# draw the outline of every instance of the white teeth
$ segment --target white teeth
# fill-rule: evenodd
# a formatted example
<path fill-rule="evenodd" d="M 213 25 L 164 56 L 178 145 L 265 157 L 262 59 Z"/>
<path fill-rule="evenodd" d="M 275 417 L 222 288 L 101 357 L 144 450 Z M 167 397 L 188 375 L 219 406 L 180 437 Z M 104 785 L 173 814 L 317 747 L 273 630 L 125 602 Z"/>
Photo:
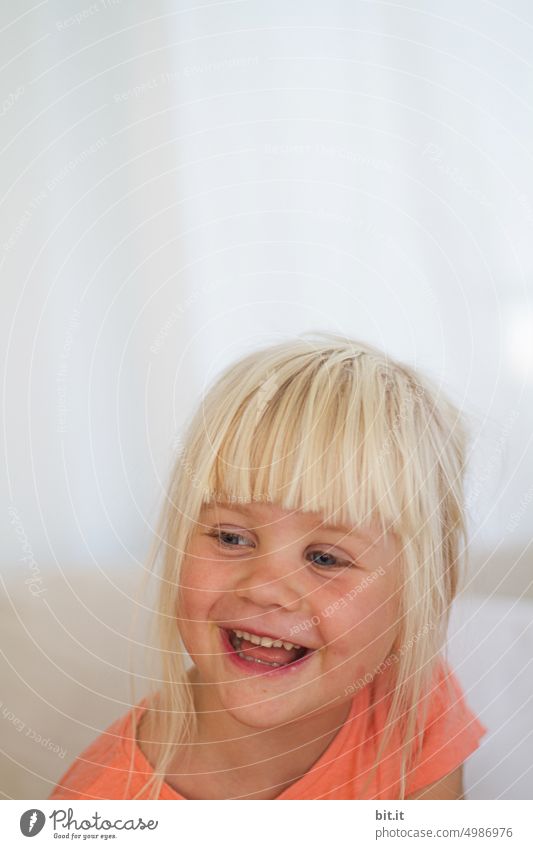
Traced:
<path fill-rule="evenodd" d="M 293 649 L 301 649 L 302 646 L 286 641 L 279 640 L 273 637 L 260 637 L 257 635 L 235 629 L 234 632 L 237 637 L 244 639 L 256 645 L 261 645 L 267 647 L 283 647 L 288 650 Z"/>

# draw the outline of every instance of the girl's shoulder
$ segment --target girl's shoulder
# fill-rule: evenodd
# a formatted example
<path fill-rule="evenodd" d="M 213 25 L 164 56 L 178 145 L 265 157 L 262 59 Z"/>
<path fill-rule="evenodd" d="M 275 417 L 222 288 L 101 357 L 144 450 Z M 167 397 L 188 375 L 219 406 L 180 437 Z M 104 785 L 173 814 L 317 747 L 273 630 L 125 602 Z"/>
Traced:
<path fill-rule="evenodd" d="M 408 793 L 413 793 L 446 776 L 455 770 L 479 747 L 481 739 L 488 731 L 469 704 L 469 694 L 462 686 L 455 672 L 443 656 L 436 667 L 432 685 L 427 696 L 427 709 L 424 722 L 422 748 L 420 758 L 415 768 L 411 772 L 408 779 Z"/>
<path fill-rule="evenodd" d="M 457 676 L 445 657 L 441 655 L 435 662 L 430 683 L 417 704 L 418 728 L 420 735 L 420 751 L 407 770 L 405 794 L 409 796 L 452 773 L 479 747 L 481 738 L 489 731 L 470 707 L 468 690 L 464 689 Z M 369 718 L 369 736 L 372 742 L 367 755 L 373 757 L 385 732 L 393 693 L 393 678 L 386 676 L 377 681 L 370 701 Z M 373 788 L 374 798 L 397 798 L 396 793 L 399 788 L 400 763 L 404 749 L 403 728 L 394 730 L 388 753 L 382 757 L 377 787 Z"/>
<path fill-rule="evenodd" d="M 140 718 L 146 710 L 148 700 L 144 699 L 117 719 L 83 750 L 61 777 L 49 798 L 53 800 L 70 799 L 114 799 L 129 798 L 132 789 L 128 790 L 128 780 L 132 775 L 132 769 L 135 763 L 137 746 L 136 731 Z"/>

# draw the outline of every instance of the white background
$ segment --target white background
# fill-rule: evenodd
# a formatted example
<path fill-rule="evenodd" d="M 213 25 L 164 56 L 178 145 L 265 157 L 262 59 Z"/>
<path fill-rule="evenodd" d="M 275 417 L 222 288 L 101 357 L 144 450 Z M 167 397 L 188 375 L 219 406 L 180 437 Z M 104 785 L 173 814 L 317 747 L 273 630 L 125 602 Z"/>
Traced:
<path fill-rule="evenodd" d="M 376 344 L 430 373 L 466 412 L 472 431 L 470 507 L 474 550 L 507 553 L 511 572 L 503 591 L 522 594 L 533 570 L 518 562 L 530 540 L 533 515 L 532 459 L 533 390 L 532 233 L 533 228 L 532 11 L 527 2 L 334 2 L 111 3 L 50 2 L 3 7 L 0 242 L 3 439 L 7 472 L 1 479 L 3 502 L 14 507 L 42 569 L 142 561 L 168 474 L 173 438 L 203 389 L 223 364 L 251 347 L 317 327 L 333 329 Z M 2 565 L 16 567 L 21 550 L 5 509 Z"/>

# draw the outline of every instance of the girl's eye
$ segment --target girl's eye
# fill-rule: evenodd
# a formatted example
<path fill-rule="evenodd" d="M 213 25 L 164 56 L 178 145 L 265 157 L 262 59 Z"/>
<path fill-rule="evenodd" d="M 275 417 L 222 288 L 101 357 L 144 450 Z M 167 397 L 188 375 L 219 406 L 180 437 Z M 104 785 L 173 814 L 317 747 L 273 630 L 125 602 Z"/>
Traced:
<path fill-rule="evenodd" d="M 230 547 L 246 546 L 249 542 L 246 537 L 235 532 L 218 529 L 214 529 L 207 534 L 207 535 L 217 540 L 221 545 L 229 548 Z M 240 542 L 236 542 L 236 540 L 240 540 Z"/>
<path fill-rule="evenodd" d="M 320 550 L 317 550 L 308 552 L 308 557 L 313 558 L 311 562 L 320 568 L 327 570 L 331 570 L 337 568 L 346 568 L 354 565 L 352 562 L 345 559 L 340 559 L 334 554 Z"/>
<path fill-rule="evenodd" d="M 348 560 L 339 558 L 338 556 L 330 552 L 318 549 L 307 553 L 307 558 L 311 560 L 312 564 L 326 571 L 329 570 L 347 568 L 354 566 L 352 562 Z M 207 536 L 213 538 L 223 547 L 228 548 L 232 548 L 253 546 L 253 542 L 246 537 L 234 531 L 231 531 L 215 528 L 207 533 Z"/>

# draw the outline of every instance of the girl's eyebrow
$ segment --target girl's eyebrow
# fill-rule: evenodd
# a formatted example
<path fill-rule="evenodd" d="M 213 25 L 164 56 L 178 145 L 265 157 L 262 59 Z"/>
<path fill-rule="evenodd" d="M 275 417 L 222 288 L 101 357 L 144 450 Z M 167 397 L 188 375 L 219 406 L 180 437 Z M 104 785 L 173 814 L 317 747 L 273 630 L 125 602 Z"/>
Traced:
<path fill-rule="evenodd" d="M 328 523 L 321 523 L 317 530 L 330 530 L 340 532 L 351 537 L 357 538 L 370 545 L 373 545 L 374 541 L 371 535 L 366 533 L 361 529 L 340 524 Z M 246 518 L 254 518 L 254 508 L 252 504 L 249 508 L 245 503 L 238 506 L 231 504 L 221 504 L 216 506 L 210 505 L 204 505 L 204 509 L 209 513 L 216 512 L 217 508 L 228 511 Z M 305 517 L 305 511 L 302 515 Z"/>

